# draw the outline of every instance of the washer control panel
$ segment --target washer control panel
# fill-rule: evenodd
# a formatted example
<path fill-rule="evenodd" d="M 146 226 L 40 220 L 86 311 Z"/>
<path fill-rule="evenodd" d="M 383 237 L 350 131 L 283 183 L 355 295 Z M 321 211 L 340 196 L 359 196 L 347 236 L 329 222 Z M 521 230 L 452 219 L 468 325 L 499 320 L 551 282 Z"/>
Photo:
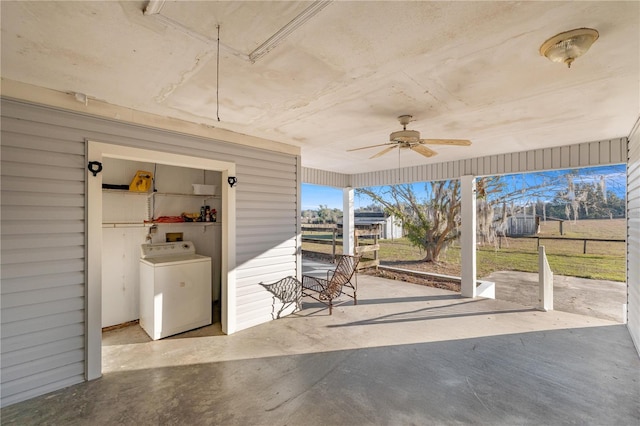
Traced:
<path fill-rule="evenodd" d="M 196 253 L 194 244 L 189 241 L 183 241 L 179 242 L 169 242 L 165 243 L 143 244 L 141 246 L 141 258 L 144 259 L 162 257 L 193 255 Z"/>

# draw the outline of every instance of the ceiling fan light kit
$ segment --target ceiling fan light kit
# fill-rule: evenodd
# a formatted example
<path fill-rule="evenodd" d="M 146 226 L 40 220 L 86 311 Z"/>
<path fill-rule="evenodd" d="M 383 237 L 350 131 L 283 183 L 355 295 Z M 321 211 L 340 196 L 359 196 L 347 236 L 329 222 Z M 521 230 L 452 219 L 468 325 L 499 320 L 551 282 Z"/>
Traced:
<path fill-rule="evenodd" d="M 390 133 L 390 142 L 412 142 L 419 143 L 420 139 L 420 132 L 413 130 L 401 130 L 403 131 L 398 131 Z"/>
<path fill-rule="evenodd" d="M 587 52 L 593 43 L 598 39 L 599 35 L 597 30 L 589 28 L 580 28 L 560 33 L 550 38 L 543 43 L 540 48 L 540 54 L 546 57 L 553 62 L 564 63 L 570 68 L 573 61 Z"/>

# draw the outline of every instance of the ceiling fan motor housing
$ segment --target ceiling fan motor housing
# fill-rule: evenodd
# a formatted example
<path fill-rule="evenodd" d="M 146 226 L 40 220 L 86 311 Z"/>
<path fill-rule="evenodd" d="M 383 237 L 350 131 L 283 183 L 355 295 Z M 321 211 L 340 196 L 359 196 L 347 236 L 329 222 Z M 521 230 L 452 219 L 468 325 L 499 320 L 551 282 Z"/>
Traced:
<path fill-rule="evenodd" d="M 402 130 L 400 131 L 392 132 L 390 135 L 390 141 L 393 142 L 416 143 L 420 143 L 420 132 L 413 130 Z"/>

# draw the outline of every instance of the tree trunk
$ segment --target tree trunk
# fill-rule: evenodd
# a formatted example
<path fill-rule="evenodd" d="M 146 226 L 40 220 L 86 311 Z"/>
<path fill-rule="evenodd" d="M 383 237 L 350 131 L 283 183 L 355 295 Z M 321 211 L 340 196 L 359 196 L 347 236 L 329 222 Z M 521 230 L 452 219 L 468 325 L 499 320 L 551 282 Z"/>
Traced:
<path fill-rule="evenodd" d="M 429 248 L 425 250 L 426 254 L 425 258 L 423 260 L 424 262 L 433 263 L 437 263 L 439 258 L 439 250 L 436 248 Z"/>

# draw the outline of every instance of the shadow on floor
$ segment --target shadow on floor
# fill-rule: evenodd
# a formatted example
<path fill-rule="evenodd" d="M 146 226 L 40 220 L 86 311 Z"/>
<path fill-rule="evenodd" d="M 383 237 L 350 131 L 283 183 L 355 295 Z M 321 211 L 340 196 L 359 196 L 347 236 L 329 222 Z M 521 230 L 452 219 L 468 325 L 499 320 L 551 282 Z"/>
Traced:
<path fill-rule="evenodd" d="M 362 424 L 483 424 L 502 425 L 527 424 L 637 424 L 640 419 L 640 362 L 623 325 L 532 332 L 466 339 L 262 357 L 257 349 L 253 358 L 113 372 L 98 380 L 77 385 L 1 409 L 2 423 L 26 425 L 57 424 L 73 425 L 106 424 L 139 425 L 157 424 L 200 425 L 269 425 L 290 424 L 313 425 Z"/>

